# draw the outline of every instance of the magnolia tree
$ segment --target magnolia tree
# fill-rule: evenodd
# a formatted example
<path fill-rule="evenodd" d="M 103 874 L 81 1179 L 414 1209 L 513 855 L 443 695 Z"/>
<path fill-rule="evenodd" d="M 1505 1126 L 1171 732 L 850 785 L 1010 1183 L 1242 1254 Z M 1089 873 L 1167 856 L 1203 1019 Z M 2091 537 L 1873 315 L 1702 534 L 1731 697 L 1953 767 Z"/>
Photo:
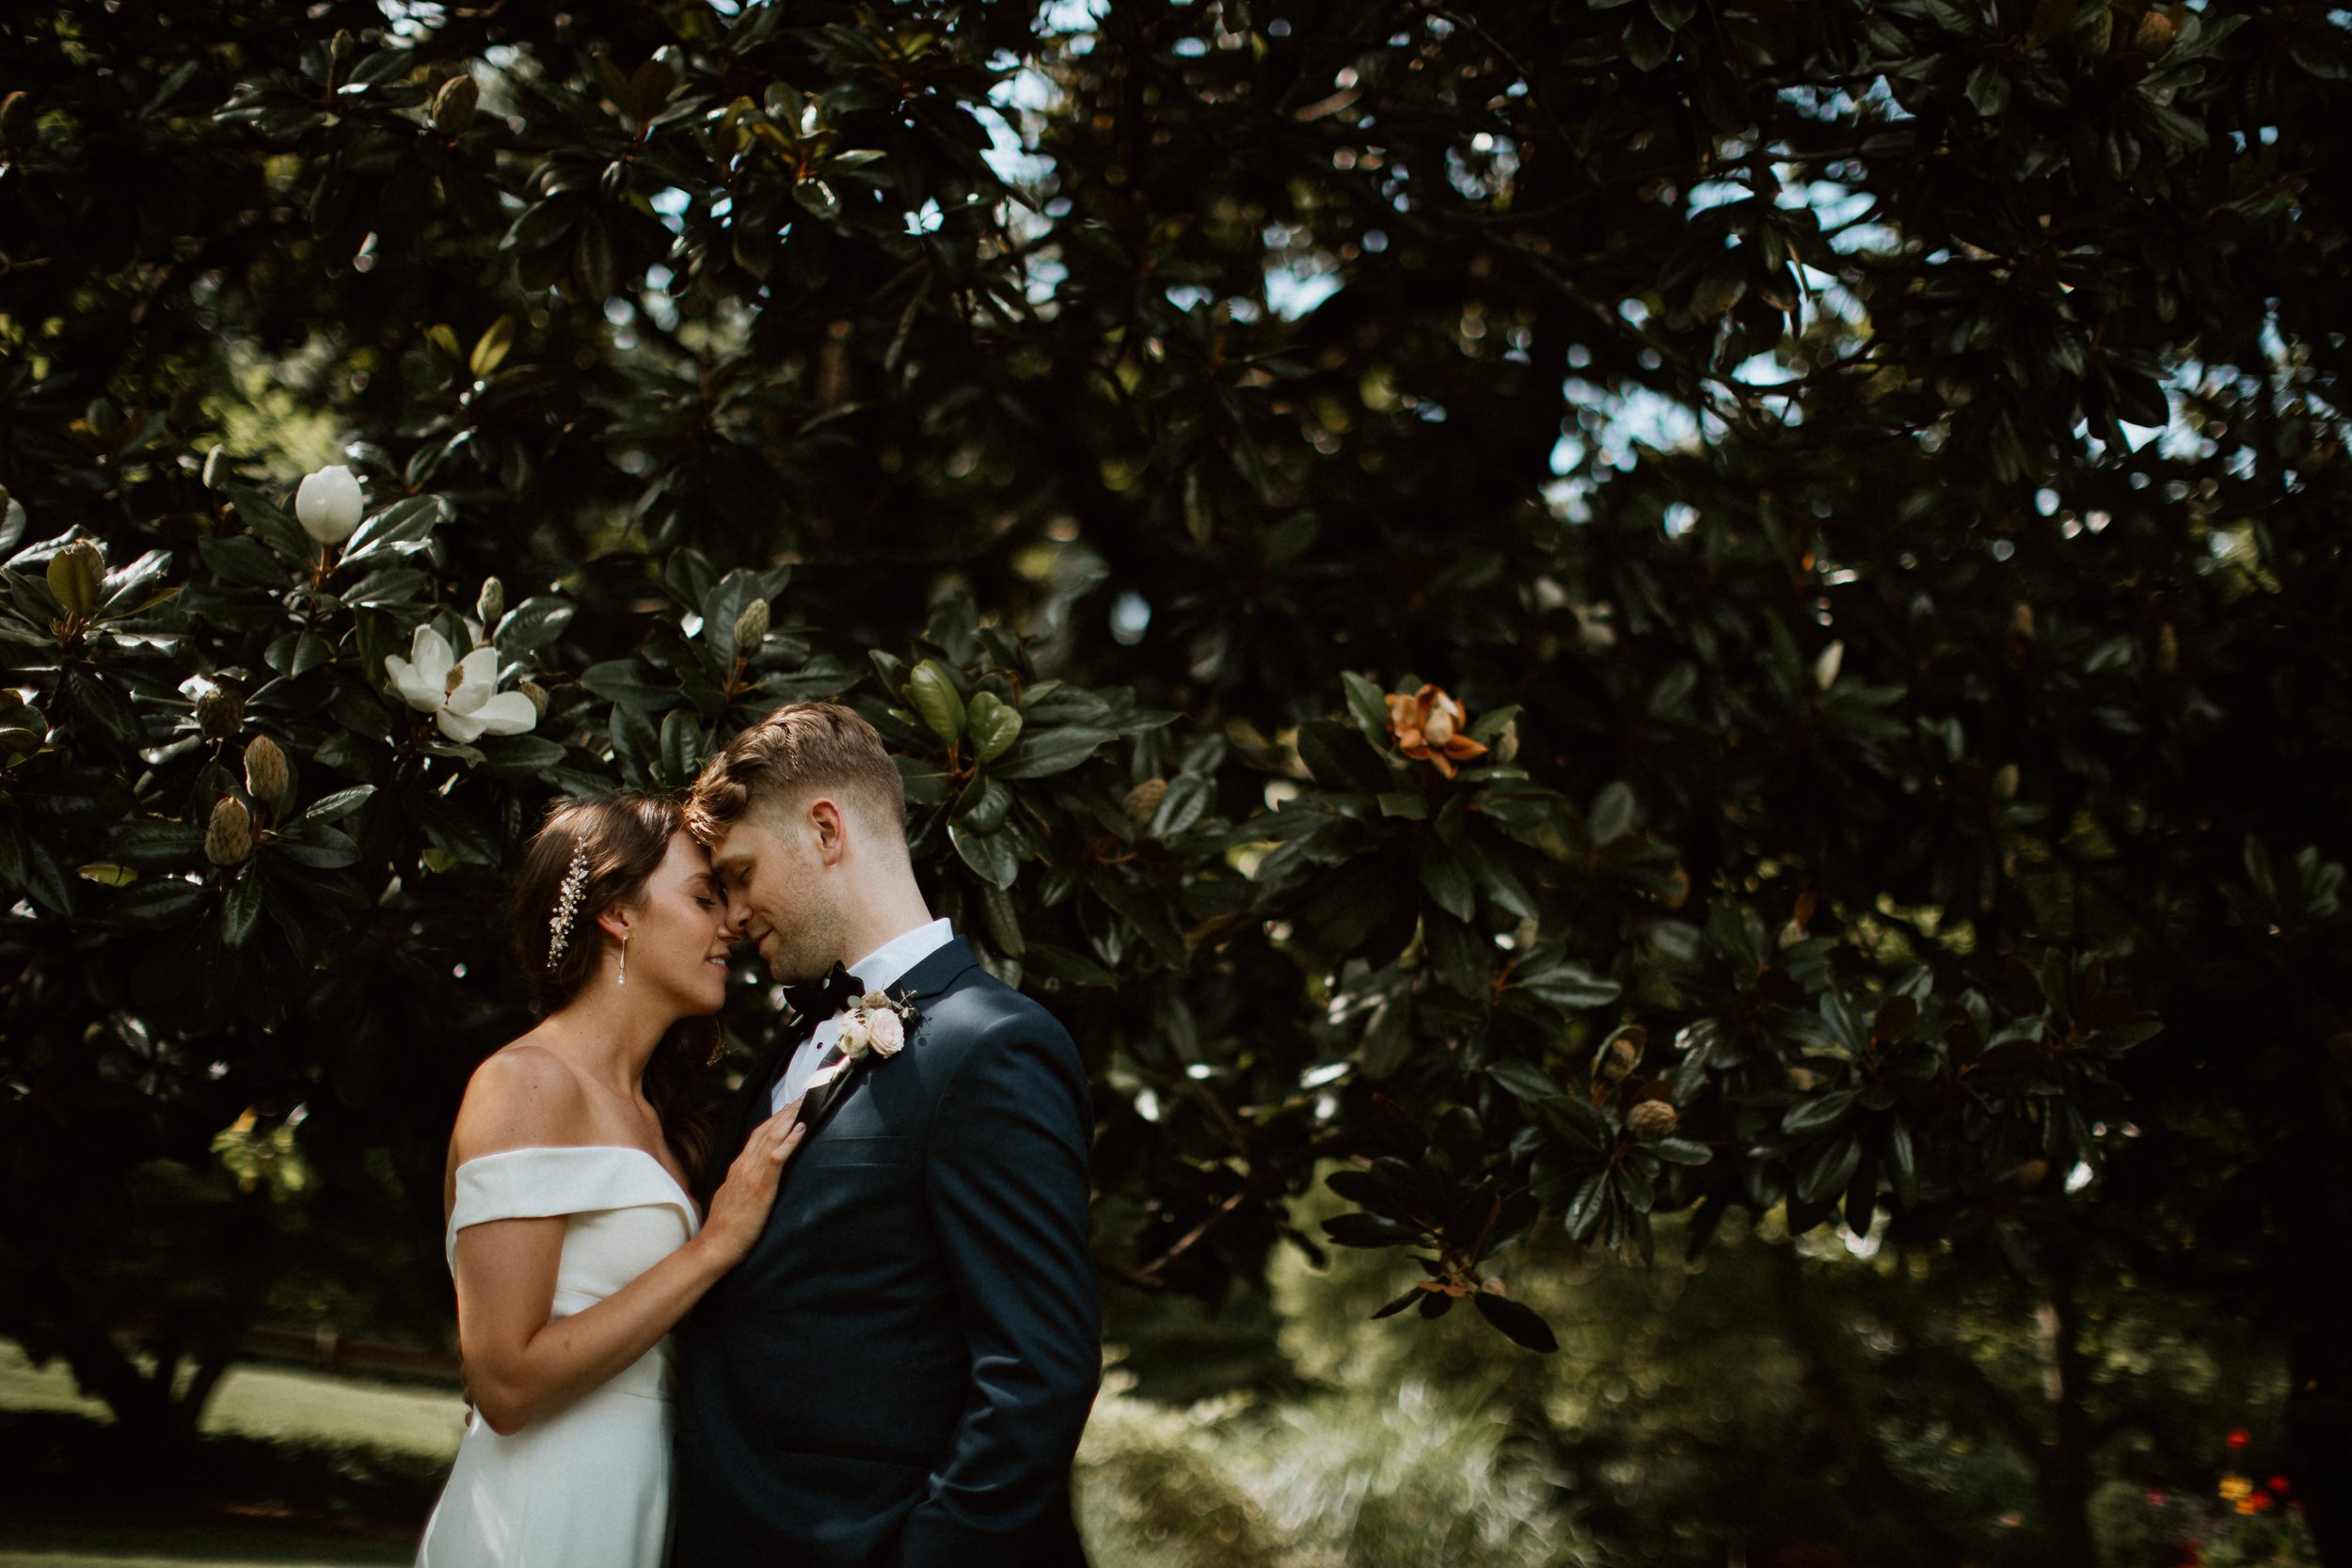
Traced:
<path fill-rule="evenodd" d="M 261 1296 L 268 1199 L 299 1168 L 313 1200 L 397 1176 L 427 1233 L 449 1117 L 468 1069 L 524 1016 L 501 964 L 501 871 L 553 794 L 683 784 L 727 734 L 780 701 L 838 697 L 871 717 L 902 762 L 924 884 L 995 969 L 1069 1022 L 1097 1083 L 1100 1259 L 1124 1286 L 1216 1297 L 1283 1243 L 1394 1249 L 1398 1312 L 1471 1311 L 1537 1351 L 1553 1334 L 1510 1294 L 1512 1247 L 1535 1227 L 1643 1256 L 1661 1211 L 1934 1241 L 2006 1260 L 2076 1323 L 2065 1279 L 2103 1258 L 2260 1313 L 2296 1357 L 2296 1466 L 2332 1561 L 2351 1378 L 2320 1259 L 2348 1240 L 2338 769 L 2352 743 L 2341 599 L 2343 198 L 2307 176 L 2342 151 L 2352 53 L 2328 12 L 2293 6 L 1388 3 L 577 6 L 529 17 L 328 2 L 291 27 L 273 8 L 59 9 L 0 22 L 0 483 L 8 486 L 0 714 L 5 1329 L 133 1413 L 183 1423 Z M 217 1289 L 142 1291 L 116 1268 L 172 1174 L 227 1183 Z M 1354 1206 L 1318 1237 L 1290 1233 L 1290 1197 L 1325 1179 Z M 774 1022 L 750 974 L 729 1020 L 739 1069 Z"/>

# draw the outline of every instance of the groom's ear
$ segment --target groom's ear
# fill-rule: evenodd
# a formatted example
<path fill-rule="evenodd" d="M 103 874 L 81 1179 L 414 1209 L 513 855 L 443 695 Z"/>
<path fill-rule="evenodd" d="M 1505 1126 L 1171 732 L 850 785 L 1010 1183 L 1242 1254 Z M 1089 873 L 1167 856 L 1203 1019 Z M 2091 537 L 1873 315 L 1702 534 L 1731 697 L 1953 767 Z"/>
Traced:
<path fill-rule="evenodd" d="M 811 800 L 805 809 L 804 820 L 812 833 L 819 859 L 828 866 L 838 863 L 846 851 L 849 834 L 848 819 L 839 804 L 830 796 L 819 796 Z"/>

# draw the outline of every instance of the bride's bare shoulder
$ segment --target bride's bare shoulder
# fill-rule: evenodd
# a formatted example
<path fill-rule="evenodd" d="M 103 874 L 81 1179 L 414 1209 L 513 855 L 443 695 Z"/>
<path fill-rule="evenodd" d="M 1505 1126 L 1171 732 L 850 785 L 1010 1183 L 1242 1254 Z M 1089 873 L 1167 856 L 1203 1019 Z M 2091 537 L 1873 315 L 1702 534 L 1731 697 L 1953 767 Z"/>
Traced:
<path fill-rule="evenodd" d="M 580 1142 L 592 1104 L 579 1074 L 556 1051 L 527 1035 L 490 1055 L 477 1067 L 467 1086 L 452 1138 L 452 1164 L 487 1153 L 520 1148 Z"/>

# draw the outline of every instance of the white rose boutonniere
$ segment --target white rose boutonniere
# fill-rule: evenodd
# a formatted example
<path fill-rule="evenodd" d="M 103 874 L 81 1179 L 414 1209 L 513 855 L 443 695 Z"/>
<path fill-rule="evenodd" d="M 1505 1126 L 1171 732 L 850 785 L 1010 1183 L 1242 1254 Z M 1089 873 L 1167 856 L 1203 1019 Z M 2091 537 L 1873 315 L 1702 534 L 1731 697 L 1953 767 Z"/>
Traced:
<path fill-rule="evenodd" d="M 898 1053 L 905 1046 L 908 1031 L 921 1016 L 905 991 L 896 998 L 875 990 L 861 996 L 843 1020 L 839 1045 L 846 1060 L 858 1061 L 869 1055 L 886 1059 Z"/>

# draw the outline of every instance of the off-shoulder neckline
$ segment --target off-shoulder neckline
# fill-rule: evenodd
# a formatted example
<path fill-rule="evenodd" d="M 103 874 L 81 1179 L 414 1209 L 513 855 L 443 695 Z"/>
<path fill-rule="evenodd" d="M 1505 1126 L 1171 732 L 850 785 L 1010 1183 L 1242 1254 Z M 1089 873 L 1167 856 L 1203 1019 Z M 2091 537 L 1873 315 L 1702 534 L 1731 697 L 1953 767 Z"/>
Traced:
<path fill-rule="evenodd" d="M 453 1173 L 453 1178 L 459 1176 L 469 1166 L 513 1155 L 556 1152 L 615 1152 L 634 1154 L 649 1162 L 680 1196 L 685 1199 L 690 1213 L 700 1214 L 691 1195 L 664 1162 L 648 1150 L 637 1146 L 625 1145 L 593 1144 L 589 1145 L 538 1145 L 491 1151 L 460 1163 Z"/>

